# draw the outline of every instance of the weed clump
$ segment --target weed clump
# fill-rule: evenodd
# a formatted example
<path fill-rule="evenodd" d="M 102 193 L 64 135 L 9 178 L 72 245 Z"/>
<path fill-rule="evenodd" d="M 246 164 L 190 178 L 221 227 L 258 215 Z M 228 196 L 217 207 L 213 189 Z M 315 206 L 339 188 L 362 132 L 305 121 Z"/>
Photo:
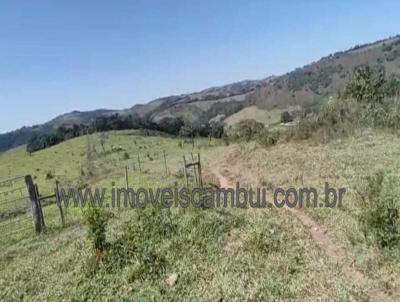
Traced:
<path fill-rule="evenodd" d="M 144 209 L 138 209 L 136 217 L 124 225 L 122 236 L 114 243 L 110 249 L 108 257 L 108 269 L 114 269 L 116 266 L 121 268 L 127 266 L 129 273 L 129 278 L 131 282 L 137 280 L 153 279 L 165 272 L 166 262 L 165 252 L 163 249 L 163 244 L 164 240 L 168 240 L 174 234 L 174 225 L 170 217 L 169 210 L 157 208 L 149 207 Z"/>
<path fill-rule="evenodd" d="M 130 156 L 126 151 L 123 156 L 123 160 L 129 160 L 130 158 Z"/>
<path fill-rule="evenodd" d="M 106 237 L 106 228 L 111 215 L 107 212 L 97 207 L 89 207 L 84 213 L 85 218 L 88 226 L 88 237 L 91 242 L 93 250 L 101 252 L 105 250 L 107 246 Z"/>
<path fill-rule="evenodd" d="M 360 221 L 365 237 L 373 240 L 382 248 L 387 248 L 391 249 L 400 245 L 400 201 L 399 188 L 400 182 L 393 175 L 385 175 L 384 171 L 380 171 L 369 177 L 359 184 L 357 191 L 363 206 L 363 210 L 360 215 Z"/>
<path fill-rule="evenodd" d="M 265 125 L 261 123 L 251 119 L 247 120 L 240 121 L 237 126 L 229 131 L 227 136 L 223 136 L 224 142 L 231 140 L 241 142 L 257 141 L 260 145 L 265 146 L 269 146 L 274 145 L 278 142 L 280 134 L 278 130 L 271 130 L 265 127 Z"/>
<path fill-rule="evenodd" d="M 47 173 L 46 171 L 46 180 L 50 180 L 54 178 L 53 172 L 52 171 L 48 171 Z"/>

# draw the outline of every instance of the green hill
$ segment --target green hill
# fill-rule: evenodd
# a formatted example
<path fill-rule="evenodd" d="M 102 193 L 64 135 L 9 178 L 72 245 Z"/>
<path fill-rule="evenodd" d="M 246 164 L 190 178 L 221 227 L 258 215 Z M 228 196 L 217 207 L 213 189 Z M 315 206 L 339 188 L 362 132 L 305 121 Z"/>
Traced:
<path fill-rule="evenodd" d="M 223 86 L 210 88 L 199 92 L 160 98 L 146 104 L 136 105 L 131 108 L 122 110 L 108 110 L 104 109 L 85 112 L 76 111 L 62 115 L 42 125 L 27 127 L 8 133 L 0 134 L 0 152 L 26 143 L 34 133 L 47 133 L 62 125 L 87 124 L 99 117 L 117 113 L 121 115 L 136 114 L 158 124 L 168 117 L 182 118 L 186 124 L 204 123 L 214 119 L 223 120 L 245 107 L 254 106 L 261 110 L 284 109 L 290 106 L 317 106 L 325 99 L 330 96 L 336 97 L 342 93 L 345 83 L 356 68 L 366 65 L 384 67 L 387 75 L 394 73 L 400 73 L 400 37 L 396 36 L 369 44 L 358 46 L 346 51 L 337 52 L 310 64 L 280 76 L 267 78 L 262 80 L 244 81 Z M 244 117 L 248 111 L 240 114 Z"/>

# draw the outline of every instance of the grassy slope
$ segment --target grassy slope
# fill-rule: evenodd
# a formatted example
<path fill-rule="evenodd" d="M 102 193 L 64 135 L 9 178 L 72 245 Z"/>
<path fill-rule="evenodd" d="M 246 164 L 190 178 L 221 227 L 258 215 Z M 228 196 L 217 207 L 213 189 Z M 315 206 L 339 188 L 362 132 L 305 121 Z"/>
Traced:
<path fill-rule="evenodd" d="M 0 299 L 5 300 L 109 300 L 122 299 L 134 301 L 154 299 L 179 300 L 191 298 L 195 300 L 319 300 L 361 300 L 360 290 L 351 286 L 340 274 L 338 269 L 310 241 L 307 231 L 289 216 L 285 211 L 232 209 L 220 211 L 212 210 L 189 209 L 172 211 L 171 218 L 176 227 L 176 233 L 164 239 L 158 247 L 165 257 L 165 266 L 161 275 L 135 278 L 135 264 L 126 259 L 129 264 L 110 268 L 102 265 L 93 271 L 91 253 L 85 234 L 85 226 L 76 221 L 63 230 L 50 226 L 47 232 L 38 238 L 26 238 L 16 243 L 11 241 L 6 246 L 2 245 L 0 256 Z M 93 184 L 108 186 L 114 180 L 119 186 L 125 182 L 121 167 L 130 166 L 130 186 L 156 187 L 182 183 L 182 178 L 178 177 L 182 155 L 190 153 L 192 147 L 186 143 L 182 149 L 177 139 L 135 136 L 131 131 L 108 133 L 106 149 L 110 149 L 112 145 L 123 146 L 130 155 L 130 159 L 125 159 L 122 153 L 111 153 L 103 157 L 98 135 L 76 139 L 37 153 L 31 158 L 20 149 L 1 156 L 1 175 L 8 176 L 14 171 L 19 174 L 33 171 L 40 186 L 52 185 L 52 180 L 45 180 L 44 172 L 55 168 L 75 176 L 82 176 L 82 181 L 87 181 L 87 172 L 94 174 L 89 181 Z M 138 221 L 138 210 L 113 210 L 115 217 L 110 221 L 107 238 L 111 243 L 121 236 L 124 224 Z M 194 152 L 200 151 L 205 164 L 214 165 L 212 160 L 227 148 L 217 145 L 209 146 L 207 141 L 199 140 Z M 178 273 L 177 285 L 171 290 L 164 282 L 167 273 Z M 170 176 L 164 177 L 161 151 L 166 150 Z M 133 170 L 138 151 L 142 156 L 144 174 Z M 88 143 L 92 154 L 87 157 Z M 80 213 L 70 213 L 79 217 Z"/>
<path fill-rule="evenodd" d="M 271 110 L 267 110 L 261 109 L 255 106 L 251 106 L 245 108 L 234 114 L 225 119 L 224 121 L 228 126 L 232 126 L 244 120 L 249 119 L 253 119 L 264 124 L 269 125 L 275 125 L 280 123 L 281 113 L 284 111 L 288 111 L 290 112 L 295 110 L 299 110 L 299 106 L 290 106 L 284 110 L 276 108 Z"/>
<path fill-rule="evenodd" d="M 308 213 L 329 229 L 339 243 L 349 250 L 355 260 L 355 266 L 393 293 L 395 297 L 400 298 L 400 253 L 397 249 L 387 253 L 379 249 L 365 238 L 359 223 L 360 214 L 363 209 L 356 192 L 357 186 L 365 176 L 371 175 L 380 170 L 399 179 L 400 164 L 399 149 L 400 139 L 397 135 L 386 133 L 365 131 L 355 137 L 333 141 L 327 144 L 320 144 L 310 141 L 283 143 L 268 149 L 262 149 L 253 144 L 246 144 L 239 147 L 233 146 L 226 161 L 237 164 L 226 167 L 228 174 L 244 183 L 272 188 L 281 187 L 286 189 L 290 187 L 316 187 L 319 192 L 323 192 L 325 182 L 336 188 L 342 187 L 347 188 L 343 209 L 309 209 Z"/>
<path fill-rule="evenodd" d="M 337 97 L 339 91 L 343 92 L 344 87 L 355 68 L 364 65 L 384 67 L 388 76 L 390 73 L 399 73 L 400 53 L 400 37 L 397 37 L 363 46 L 359 48 L 333 54 L 283 75 L 266 84 L 259 87 L 251 94 L 250 98 L 257 107 L 265 109 L 272 109 L 276 107 L 284 108 L 290 105 L 295 105 L 306 106 L 321 102 L 325 98 L 329 96 Z"/>

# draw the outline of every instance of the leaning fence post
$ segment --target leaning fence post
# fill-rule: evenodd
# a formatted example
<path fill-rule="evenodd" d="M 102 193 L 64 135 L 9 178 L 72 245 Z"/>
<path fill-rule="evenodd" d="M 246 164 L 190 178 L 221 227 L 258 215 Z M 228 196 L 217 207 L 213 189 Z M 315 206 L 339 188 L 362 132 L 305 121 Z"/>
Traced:
<path fill-rule="evenodd" d="M 59 195 L 59 183 L 60 182 L 56 181 L 56 199 L 57 207 L 59 208 L 61 220 L 62 226 L 63 228 L 65 225 L 64 215 L 63 211 L 62 206 Z"/>
<path fill-rule="evenodd" d="M 37 184 L 34 184 L 35 188 L 35 190 L 36 194 L 39 207 L 40 218 L 41 222 L 42 228 L 45 228 L 45 224 L 43 212 L 42 205 L 40 198 L 39 190 Z"/>
<path fill-rule="evenodd" d="M 40 210 L 36 192 L 34 184 L 31 175 L 26 175 L 25 177 L 25 181 L 26 185 L 29 195 L 29 201 L 30 201 L 33 220 L 35 230 L 38 235 L 42 232 L 42 227 L 40 215 Z"/>

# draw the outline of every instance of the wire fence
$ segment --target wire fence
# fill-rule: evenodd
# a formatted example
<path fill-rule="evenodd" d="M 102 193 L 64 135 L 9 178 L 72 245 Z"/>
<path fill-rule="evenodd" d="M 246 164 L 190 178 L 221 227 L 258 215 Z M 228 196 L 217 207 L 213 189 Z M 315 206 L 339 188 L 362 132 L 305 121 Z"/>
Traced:
<path fill-rule="evenodd" d="M 128 187 L 131 183 L 129 177 L 140 174 L 151 178 L 154 173 L 167 177 L 172 177 L 170 167 L 182 166 L 180 178 L 185 178 L 187 186 L 190 179 L 196 183 L 201 180 L 200 160 L 198 156 L 198 165 L 192 153 L 187 159 L 174 156 L 170 160 L 165 150 L 158 150 L 151 152 L 138 152 L 134 155 L 129 155 L 125 152 L 113 152 L 110 157 L 106 159 L 92 154 L 93 152 L 89 150 L 87 169 L 81 169 L 81 177 L 70 177 L 66 175 L 57 175 L 56 171 L 52 171 L 52 180 L 41 183 L 39 187 L 31 181 L 34 193 L 30 190 L 26 178 L 31 176 L 21 176 L 0 180 L 0 246 L 4 246 L 32 236 L 43 230 L 64 227 L 79 222 L 82 217 L 82 208 L 70 207 L 65 207 L 58 198 L 58 188 L 81 190 L 94 185 L 100 181 L 115 182 Z M 132 181 L 143 180 L 136 177 Z M 40 225 L 38 231 L 38 220 Z M 98 161 L 99 157 L 103 161 Z"/>
<path fill-rule="evenodd" d="M 6 246 L 27 238 L 33 237 L 35 233 L 34 220 L 32 209 L 32 203 L 25 180 L 25 176 L 19 176 L 0 181 L 0 246 Z M 79 212 L 68 209 L 69 208 L 62 209 L 56 197 L 55 191 L 58 182 L 55 179 L 54 184 L 50 182 L 43 184 L 39 187 L 35 185 L 35 194 L 39 207 L 42 228 L 47 230 L 60 227 L 77 222 L 80 216 Z M 64 186 L 77 188 L 82 180 L 75 178 L 70 178 L 62 176 Z"/>
<path fill-rule="evenodd" d="M 5 242 L 16 241 L 20 240 L 25 237 L 29 236 L 33 233 L 31 209 L 30 206 L 28 193 L 25 184 L 24 176 L 20 176 L 11 178 L 0 181 L 0 242 L 3 246 Z"/>

